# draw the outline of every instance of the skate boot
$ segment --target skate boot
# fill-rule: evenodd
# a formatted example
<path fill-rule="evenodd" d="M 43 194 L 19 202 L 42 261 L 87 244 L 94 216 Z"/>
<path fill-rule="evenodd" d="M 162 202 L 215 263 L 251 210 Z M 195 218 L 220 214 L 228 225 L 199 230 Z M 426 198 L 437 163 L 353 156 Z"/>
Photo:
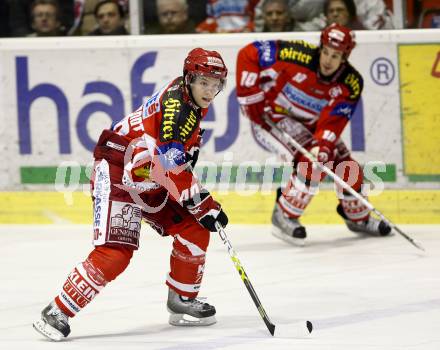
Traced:
<path fill-rule="evenodd" d="M 337 207 L 337 212 L 344 220 L 349 230 L 356 233 L 365 234 L 373 236 L 386 236 L 390 234 L 391 228 L 385 221 L 374 218 L 370 215 L 367 220 L 363 221 L 359 221 L 357 222 L 349 220 L 346 216 L 344 212 L 341 203 Z"/>
<path fill-rule="evenodd" d="M 56 341 L 60 341 L 65 339 L 69 335 L 70 331 L 70 327 L 68 323 L 68 316 L 61 311 L 53 300 L 46 308 L 44 308 L 41 314 L 41 319 L 33 323 L 34 329 L 43 335 L 51 340 Z"/>
<path fill-rule="evenodd" d="M 306 235 L 306 229 L 302 226 L 297 218 L 292 218 L 287 216 L 283 211 L 278 203 L 276 203 L 272 215 L 272 234 L 276 237 L 285 241 L 292 244 L 300 246 L 304 246 Z"/>
<path fill-rule="evenodd" d="M 215 307 L 207 303 L 202 302 L 195 298 L 188 298 L 180 295 L 170 288 L 168 295 L 167 308 L 170 313 L 169 323 L 174 326 L 208 326 L 216 323 L 215 313 L 216 313 Z"/>

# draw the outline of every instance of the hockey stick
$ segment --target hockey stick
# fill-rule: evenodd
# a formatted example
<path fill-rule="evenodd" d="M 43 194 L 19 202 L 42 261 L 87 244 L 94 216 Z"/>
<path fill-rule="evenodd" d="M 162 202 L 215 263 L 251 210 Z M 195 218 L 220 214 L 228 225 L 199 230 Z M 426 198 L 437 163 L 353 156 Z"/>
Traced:
<path fill-rule="evenodd" d="M 215 226 L 220 237 L 223 242 L 226 246 L 229 254 L 234 265 L 247 289 L 252 299 L 269 331 L 272 336 L 274 336 L 276 326 L 271 322 L 249 279 L 242 265 L 227 236 L 225 231 L 220 223 L 216 222 Z M 306 321 L 307 332 L 311 334 L 313 327 L 311 321 Z"/>
<path fill-rule="evenodd" d="M 324 172 L 329 176 L 339 185 L 357 199 L 364 204 L 367 208 L 373 212 L 379 217 L 386 222 L 402 236 L 418 249 L 425 251 L 422 245 L 406 234 L 395 224 L 387 218 L 369 202 L 357 192 L 350 186 L 341 178 L 330 169 L 317 161 L 317 158 L 298 143 L 297 141 L 284 131 L 278 128 L 278 126 L 271 120 L 267 117 L 264 117 L 265 122 L 268 124 L 277 135 L 274 135 L 284 140 L 296 149 L 310 160 L 316 164 L 320 170 Z"/>

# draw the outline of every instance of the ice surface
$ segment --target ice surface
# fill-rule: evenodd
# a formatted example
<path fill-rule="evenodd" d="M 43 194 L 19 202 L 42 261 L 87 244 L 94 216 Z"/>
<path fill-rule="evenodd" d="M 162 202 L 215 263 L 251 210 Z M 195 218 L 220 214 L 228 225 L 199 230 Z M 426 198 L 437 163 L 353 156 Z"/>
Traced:
<path fill-rule="evenodd" d="M 416 249 L 399 235 L 386 238 L 359 238 L 342 226 L 308 226 L 309 240 L 305 248 L 293 247 L 271 236 L 269 226 L 231 226 L 227 228 L 228 236 L 272 322 L 279 326 L 283 336 L 274 338 L 270 336 L 219 237 L 213 233 L 208 253 L 204 280 L 200 295 L 216 306 L 218 323 L 211 327 L 197 328 L 176 328 L 167 324 L 165 275 L 168 270 L 171 237 L 162 238 L 147 228 L 142 231 L 141 246 L 124 274 L 105 288 L 88 307 L 70 322 L 72 330 L 69 341 L 56 344 L 48 342 L 32 329 L 32 322 L 39 317 L 39 313 L 58 292 L 71 269 L 92 250 L 90 225 L 0 226 L 0 349 L 160 349 L 164 350 L 241 349 L 371 350 L 440 349 L 440 227 L 427 225 L 401 225 L 405 232 L 420 241 L 427 250 L 426 254 Z M 306 320 L 313 321 L 314 330 L 311 336 L 289 335 L 288 328 Z"/>

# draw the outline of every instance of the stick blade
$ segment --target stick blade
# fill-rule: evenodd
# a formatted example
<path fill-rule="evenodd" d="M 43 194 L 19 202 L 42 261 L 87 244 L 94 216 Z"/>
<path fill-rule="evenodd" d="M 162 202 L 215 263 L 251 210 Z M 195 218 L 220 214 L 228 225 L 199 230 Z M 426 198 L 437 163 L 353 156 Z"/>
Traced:
<path fill-rule="evenodd" d="M 271 324 L 266 324 L 269 331 L 272 336 L 274 336 L 275 331 L 276 327 L 274 324 L 270 323 Z"/>
<path fill-rule="evenodd" d="M 278 338 L 305 338 L 311 335 L 313 330 L 313 326 L 312 322 L 308 321 L 301 321 L 285 324 L 278 324 L 276 327 L 274 336 Z"/>

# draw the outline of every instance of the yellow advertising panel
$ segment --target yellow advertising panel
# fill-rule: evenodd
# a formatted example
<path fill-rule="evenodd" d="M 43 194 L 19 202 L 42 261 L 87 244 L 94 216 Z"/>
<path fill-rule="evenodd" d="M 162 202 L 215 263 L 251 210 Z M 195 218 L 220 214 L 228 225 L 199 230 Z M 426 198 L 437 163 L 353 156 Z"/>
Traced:
<path fill-rule="evenodd" d="M 51 192 L 31 192 L 0 192 L 0 202 L 5 204 L 0 213 L 0 225 L 7 224 L 87 224 L 91 226 L 91 218 L 93 214 L 92 201 L 88 193 L 78 192 L 69 193 Z M 440 224 L 440 190 L 387 190 L 380 195 L 369 197 L 373 205 L 380 209 L 389 219 L 398 224 Z M 246 224 L 270 224 L 271 213 L 274 205 L 275 193 L 265 194 L 259 192 L 244 196 L 236 192 L 222 193 L 213 192 L 213 196 L 221 203 L 227 214 L 231 223 Z M 302 224 L 343 224 L 341 217 L 336 214 L 337 198 L 333 190 L 321 190 L 311 203 L 301 220 Z M 44 198 L 44 202 L 40 199 Z"/>
<path fill-rule="evenodd" d="M 403 133 L 404 171 L 406 176 L 440 176 L 440 43 L 422 45 L 421 44 L 399 45 L 399 55 L 402 121 Z"/>

